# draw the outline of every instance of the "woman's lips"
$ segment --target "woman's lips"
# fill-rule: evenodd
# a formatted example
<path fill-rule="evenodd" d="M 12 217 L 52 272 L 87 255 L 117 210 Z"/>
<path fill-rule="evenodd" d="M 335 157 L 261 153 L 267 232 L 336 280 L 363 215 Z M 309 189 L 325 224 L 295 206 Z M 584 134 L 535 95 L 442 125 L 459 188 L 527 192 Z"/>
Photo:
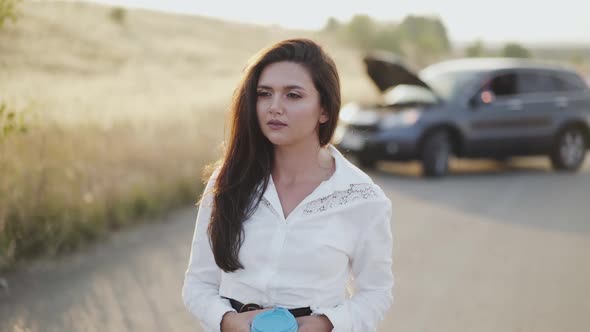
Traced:
<path fill-rule="evenodd" d="M 286 124 L 280 121 L 276 120 L 272 120 L 267 123 L 267 125 L 273 130 L 279 130 L 287 126 Z"/>
<path fill-rule="evenodd" d="M 287 126 L 286 124 L 270 123 L 268 123 L 269 128 L 271 128 L 273 130 L 279 130 Z"/>

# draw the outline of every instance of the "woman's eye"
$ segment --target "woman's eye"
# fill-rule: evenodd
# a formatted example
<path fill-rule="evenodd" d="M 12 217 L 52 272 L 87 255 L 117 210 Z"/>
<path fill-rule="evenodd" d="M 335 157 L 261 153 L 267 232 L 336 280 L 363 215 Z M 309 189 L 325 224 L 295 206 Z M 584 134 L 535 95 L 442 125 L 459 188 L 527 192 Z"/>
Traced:
<path fill-rule="evenodd" d="M 260 97 L 264 97 L 271 96 L 269 95 L 271 94 L 266 91 L 257 91 L 257 96 Z"/>
<path fill-rule="evenodd" d="M 291 98 L 295 98 L 296 99 L 301 98 L 301 96 L 295 93 L 289 93 L 288 92 L 287 97 Z"/>

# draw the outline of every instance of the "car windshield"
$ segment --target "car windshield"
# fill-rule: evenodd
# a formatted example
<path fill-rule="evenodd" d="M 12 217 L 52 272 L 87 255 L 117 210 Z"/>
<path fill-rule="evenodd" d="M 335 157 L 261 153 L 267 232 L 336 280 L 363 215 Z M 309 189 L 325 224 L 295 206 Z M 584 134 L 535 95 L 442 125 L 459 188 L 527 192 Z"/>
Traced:
<path fill-rule="evenodd" d="M 419 77 L 440 97 L 447 100 L 453 98 L 457 92 L 463 89 L 468 83 L 474 79 L 478 72 L 473 70 L 459 70 L 437 71 L 432 71 L 427 68 L 420 72 Z"/>

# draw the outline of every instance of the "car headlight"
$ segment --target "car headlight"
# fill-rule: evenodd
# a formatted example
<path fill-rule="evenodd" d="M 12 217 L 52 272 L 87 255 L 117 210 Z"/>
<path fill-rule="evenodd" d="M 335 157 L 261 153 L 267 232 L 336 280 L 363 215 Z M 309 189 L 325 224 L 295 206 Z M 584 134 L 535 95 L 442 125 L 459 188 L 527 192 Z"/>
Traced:
<path fill-rule="evenodd" d="M 396 113 L 390 113 L 383 115 L 380 121 L 380 128 L 404 127 L 411 126 L 415 124 L 419 119 L 422 113 L 422 112 L 416 109 L 412 109 Z"/>
<path fill-rule="evenodd" d="M 339 114 L 339 120 L 340 120 L 345 123 L 350 123 L 350 122 L 358 111 L 360 109 L 358 104 L 354 103 L 348 103 L 341 108 Z"/>

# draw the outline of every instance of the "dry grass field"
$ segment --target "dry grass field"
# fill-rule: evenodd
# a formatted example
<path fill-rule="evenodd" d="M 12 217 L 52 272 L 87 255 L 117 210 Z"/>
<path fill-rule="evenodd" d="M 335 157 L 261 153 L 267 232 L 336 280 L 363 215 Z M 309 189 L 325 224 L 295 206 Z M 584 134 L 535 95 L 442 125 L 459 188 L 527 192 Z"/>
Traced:
<path fill-rule="evenodd" d="M 18 128 L 0 136 L 0 268 L 5 268 L 24 258 L 67 251 L 129 223 L 196 200 L 201 189 L 201 169 L 219 156 L 227 112 L 233 90 L 248 59 L 261 48 L 288 37 L 310 37 L 320 42 L 332 54 L 340 70 L 344 100 L 370 100 L 378 96 L 363 72 L 360 54 L 316 32 L 284 30 L 278 27 L 241 24 L 203 17 L 176 15 L 139 10 L 120 10 L 118 20 L 113 8 L 86 3 L 24 2 L 19 5 L 21 14 L 16 24 L 8 23 L 0 32 L 0 105 L 5 105 L 4 117 L 0 115 L 0 126 L 8 126 L 8 112 Z"/>

